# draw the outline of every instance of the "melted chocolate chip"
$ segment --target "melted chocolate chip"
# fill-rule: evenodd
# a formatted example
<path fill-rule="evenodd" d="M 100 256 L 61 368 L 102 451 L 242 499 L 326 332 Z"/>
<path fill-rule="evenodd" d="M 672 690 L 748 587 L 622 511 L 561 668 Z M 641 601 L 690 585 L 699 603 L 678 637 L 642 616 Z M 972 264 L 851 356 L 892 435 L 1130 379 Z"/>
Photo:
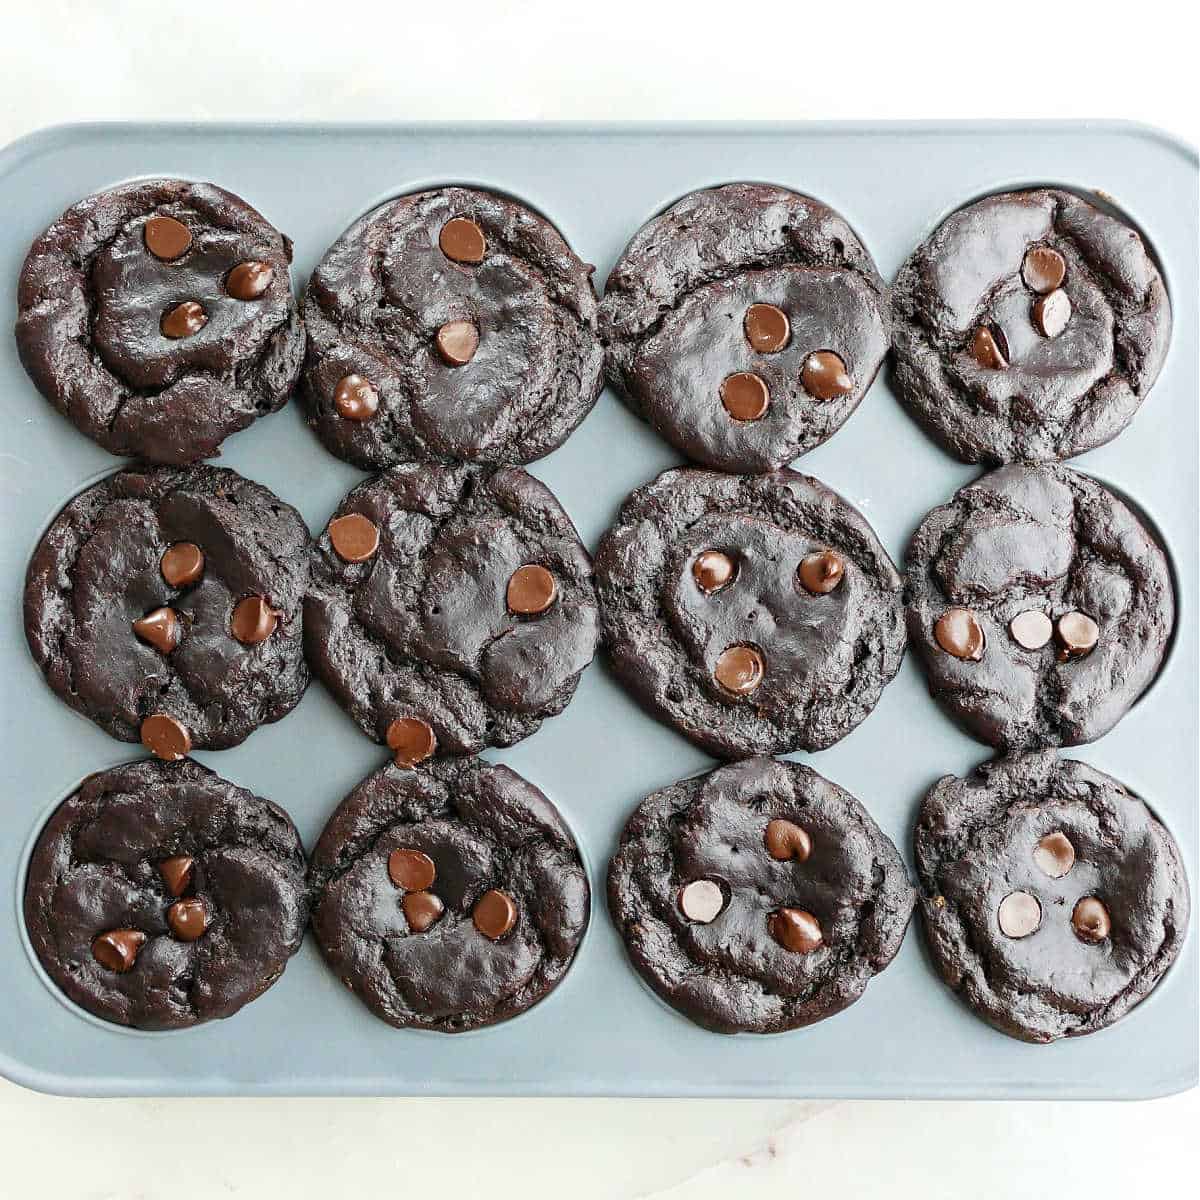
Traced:
<path fill-rule="evenodd" d="M 163 336 L 175 340 L 186 338 L 195 335 L 208 323 L 208 317 L 201 305 L 197 301 L 189 300 L 177 305 L 163 315 L 160 322 L 160 329 Z"/>
<path fill-rule="evenodd" d="M 680 911 L 691 921 L 701 924 L 711 923 L 720 913 L 724 907 L 725 902 L 722 890 L 716 882 L 704 879 L 692 881 L 680 889 L 677 900 Z"/>
<path fill-rule="evenodd" d="M 92 954 L 96 961 L 106 969 L 118 973 L 125 973 L 134 967 L 137 956 L 147 939 L 147 935 L 139 930 L 122 928 L 104 932 L 95 938 L 92 944 Z"/>
<path fill-rule="evenodd" d="M 1111 932 L 1111 919 L 1107 908 L 1097 897 L 1085 897 L 1078 901 L 1072 913 L 1072 926 L 1077 937 L 1086 943 L 1095 944 L 1107 939 Z"/>
<path fill-rule="evenodd" d="M 1002 370 L 1008 367 L 1007 355 L 1000 340 L 1002 336 L 985 326 L 979 326 L 974 332 L 971 343 L 971 353 L 977 364 L 985 370 Z"/>
<path fill-rule="evenodd" d="M 449 366 L 456 367 L 468 364 L 474 356 L 479 344 L 479 331 L 471 321 L 457 320 L 443 324 L 436 333 L 435 344 L 441 359 Z"/>
<path fill-rule="evenodd" d="M 801 380 L 806 390 L 817 399 L 828 400 L 848 394 L 853 390 L 853 382 L 843 358 L 831 351 L 821 350 L 808 355 L 802 369 Z"/>
<path fill-rule="evenodd" d="M 226 279 L 226 292 L 233 298 L 248 302 L 258 299 L 267 291 L 274 279 L 274 270 L 269 263 L 258 261 L 246 261 L 235 266 L 229 273 Z"/>
<path fill-rule="evenodd" d="M 1094 648 L 1099 639 L 1099 627 L 1093 619 L 1085 614 L 1077 611 L 1071 611 L 1059 617 L 1056 629 L 1060 648 L 1058 657 L 1062 660 L 1084 656 Z"/>
<path fill-rule="evenodd" d="M 697 586 L 706 594 L 713 594 L 728 585 L 733 579 L 736 569 L 733 559 L 720 551 L 706 550 L 697 557 L 692 566 L 692 575 Z"/>
<path fill-rule="evenodd" d="M 790 322 L 785 312 L 773 305 L 762 303 L 751 304 L 747 310 L 744 319 L 744 330 L 747 340 L 752 348 L 759 353 L 776 353 L 787 346 L 790 336 Z"/>
<path fill-rule="evenodd" d="M 441 229 L 439 236 L 439 246 L 443 254 L 451 260 L 459 263 L 476 264 L 482 262 L 486 252 L 486 240 L 482 229 L 475 221 L 465 217 L 455 217 L 445 223 Z"/>
<path fill-rule="evenodd" d="M 1049 833 L 1041 838 L 1034 849 L 1033 858 L 1036 865 L 1050 878 L 1060 878 L 1068 874 L 1074 865 L 1076 857 L 1075 850 L 1069 838 L 1060 830 Z"/>
<path fill-rule="evenodd" d="M 164 580 L 173 588 L 181 588 L 194 583 L 202 577 L 205 564 L 205 557 L 199 546 L 190 542 L 178 542 L 170 546 L 162 556 L 160 568 Z"/>
<path fill-rule="evenodd" d="M 180 623 L 174 610 L 168 607 L 160 607 L 132 623 L 132 629 L 138 639 L 150 645 L 163 654 L 168 654 L 175 649 L 180 639 Z"/>
<path fill-rule="evenodd" d="M 177 260 L 190 248 L 192 237 L 188 227 L 172 217 L 159 216 L 148 219 L 143 228 L 143 238 L 145 246 L 155 257 L 165 261 Z"/>
<path fill-rule="evenodd" d="M 507 934 L 516 923 L 517 911 L 514 901 L 504 892 L 493 889 L 485 893 L 475 904 L 472 915 L 475 927 L 482 934 L 492 940 L 498 940 Z"/>
<path fill-rule="evenodd" d="M 444 911 L 443 903 L 436 895 L 427 891 L 408 892 L 402 897 L 401 906 L 411 933 L 423 933 L 433 926 L 442 915 Z"/>
<path fill-rule="evenodd" d="M 845 563 L 841 556 L 829 549 L 808 555 L 801 561 L 797 573 L 802 586 L 808 592 L 821 595 L 830 593 L 840 585 L 844 577 Z"/>
<path fill-rule="evenodd" d="M 756 648 L 743 645 L 734 645 L 725 649 L 718 658 L 714 670 L 714 678 L 723 689 L 736 695 L 747 695 L 759 688 L 765 673 L 765 663 L 762 655 Z"/>
<path fill-rule="evenodd" d="M 1045 646 L 1051 639 L 1053 632 L 1052 623 L 1048 615 L 1039 610 L 1026 610 L 1014 616 L 1009 624 L 1009 631 L 1014 641 L 1025 649 L 1036 650 Z"/>
<path fill-rule="evenodd" d="M 234 608 L 231 621 L 232 636 L 241 643 L 251 645 L 266 641 L 277 628 L 279 614 L 271 607 L 265 596 L 251 596 L 243 599 Z"/>
<path fill-rule="evenodd" d="M 178 897 L 188 890 L 191 885 L 194 873 L 194 860 L 191 856 L 181 855 L 171 857 L 159 863 L 158 868 L 169 893 L 173 896 Z"/>
<path fill-rule="evenodd" d="M 795 860 L 803 863 L 809 858 L 812 845 L 810 835 L 800 826 L 789 820 L 776 818 L 767 823 L 764 833 L 764 844 L 771 857 L 780 861 Z"/>
<path fill-rule="evenodd" d="M 721 384 L 720 395 L 722 403 L 730 417 L 742 421 L 753 421 L 761 418 L 765 413 L 769 405 L 769 394 L 767 386 L 763 379 L 754 373 L 744 372 L 728 376 Z"/>
<path fill-rule="evenodd" d="M 1048 246 L 1034 246 L 1027 251 L 1023 260 L 1021 272 L 1025 284 L 1034 292 L 1043 295 L 1054 291 L 1061 286 L 1066 274 L 1066 261 L 1059 252 Z"/>
<path fill-rule="evenodd" d="M 1040 334 L 1049 339 L 1057 338 L 1066 328 L 1070 320 L 1072 309 L 1071 304 L 1066 292 L 1060 289 L 1039 298 L 1033 305 L 1032 318 L 1035 327 Z"/>
<path fill-rule="evenodd" d="M 364 376 L 352 373 L 341 378 L 336 386 L 334 394 L 334 404 L 338 414 L 345 419 L 361 423 L 368 421 L 377 412 L 379 405 L 379 393 Z"/>
<path fill-rule="evenodd" d="M 1036 898 L 1024 891 L 1015 891 L 1004 897 L 997 910 L 997 920 L 1002 933 L 1009 938 L 1018 939 L 1030 935 L 1039 928 L 1041 921 L 1041 907 Z"/>
<path fill-rule="evenodd" d="M 329 521 L 328 530 L 331 544 L 336 553 L 346 562 L 355 563 L 366 561 L 376 553 L 379 545 L 379 530 L 371 520 L 360 513 L 350 513 Z"/>
<path fill-rule="evenodd" d="M 388 873 L 393 883 L 404 891 L 417 892 L 426 891 L 436 880 L 436 867 L 432 859 L 422 851 L 409 848 L 399 848 L 392 851 L 388 860 Z"/>
<path fill-rule="evenodd" d="M 820 925 L 815 916 L 805 910 L 791 907 L 783 907 L 769 915 L 768 928 L 773 939 L 790 952 L 802 954 L 813 953 L 824 944 Z"/>
<path fill-rule="evenodd" d="M 178 900 L 167 908 L 167 922 L 177 940 L 188 942 L 195 941 L 203 935 L 209 925 L 209 916 L 207 907 L 202 899 L 194 897 Z"/>
<path fill-rule="evenodd" d="M 187 756 L 192 746 L 190 734 L 185 726 L 174 718 L 164 713 L 155 713 L 145 718 L 140 725 L 140 735 L 142 744 L 156 756 L 166 761 L 178 761 Z"/>
<path fill-rule="evenodd" d="M 983 630 L 974 614 L 967 608 L 952 608 L 943 613 L 936 623 L 934 629 L 934 636 L 938 644 L 946 653 L 963 660 L 980 661 L 983 656 L 985 640 Z"/>
<path fill-rule="evenodd" d="M 545 612 L 553 603 L 557 594 L 557 586 L 554 575 L 544 567 L 537 564 L 525 564 L 518 568 L 509 579 L 506 590 L 506 606 L 511 613 L 523 615 L 537 615 Z"/>
<path fill-rule="evenodd" d="M 396 766 L 412 767 L 432 756 L 436 750 L 437 740 L 433 729 L 426 721 L 415 717 L 405 717 L 392 720 L 386 731 L 386 743 L 393 752 Z"/>

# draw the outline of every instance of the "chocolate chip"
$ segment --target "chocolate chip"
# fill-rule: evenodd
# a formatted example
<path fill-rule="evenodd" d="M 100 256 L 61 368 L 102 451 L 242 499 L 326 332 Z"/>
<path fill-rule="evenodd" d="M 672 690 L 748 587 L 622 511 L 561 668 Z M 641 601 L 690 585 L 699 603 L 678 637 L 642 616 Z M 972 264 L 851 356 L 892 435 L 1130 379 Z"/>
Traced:
<path fill-rule="evenodd" d="M 182 855 L 171 857 L 160 862 L 158 868 L 166 885 L 168 892 L 175 897 L 181 896 L 191 885 L 194 872 L 194 859 L 190 856 Z"/>
<path fill-rule="evenodd" d="M 1060 647 L 1058 656 L 1061 661 L 1086 655 L 1096 646 L 1099 636 L 1099 627 L 1093 619 L 1082 612 L 1072 611 L 1061 615 L 1058 619 L 1056 630 Z"/>
<path fill-rule="evenodd" d="M 821 350 L 808 355 L 802 369 L 801 380 L 806 390 L 815 397 L 823 401 L 851 393 L 854 385 L 843 359 L 833 351 Z"/>
<path fill-rule="evenodd" d="M 762 654 L 755 648 L 743 645 L 732 645 L 724 650 L 718 658 L 714 670 L 714 677 L 719 685 L 727 691 L 737 695 L 746 695 L 756 690 L 761 684 L 765 671 L 765 664 Z"/>
<path fill-rule="evenodd" d="M 964 608 L 953 608 L 948 610 L 939 618 L 934 627 L 934 637 L 940 647 L 953 656 L 963 660 L 978 661 L 983 657 L 985 640 L 983 630 L 973 612 Z"/>
<path fill-rule="evenodd" d="M 205 563 L 204 552 L 195 544 L 188 541 L 171 544 L 163 555 L 160 564 L 160 569 L 164 579 L 172 588 L 181 588 L 196 582 L 203 574 Z"/>
<path fill-rule="evenodd" d="M 1106 906 L 1097 897 L 1086 897 L 1079 900 L 1075 906 L 1072 916 L 1072 925 L 1077 938 L 1090 944 L 1098 943 L 1109 937 L 1111 930 L 1111 918 Z"/>
<path fill-rule="evenodd" d="M 177 646 L 180 636 L 180 624 L 175 612 L 170 607 L 160 607 L 132 623 L 132 630 L 140 640 L 150 645 L 163 654 L 169 654 Z"/>
<path fill-rule="evenodd" d="M 279 615 L 270 605 L 265 596 L 251 596 L 243 599 L 234 607 L 231 623 L 232 636 L 241 643 L 251 645 L 266 641 L 276 629 Z"/>
<path fill-rule="evenodd" d="M 402 899 L 401 906 L 410 931 L 416 933 L 423 933 L 433 926 L 445 911 L 442 902 L 435 894 L 425 891 L 417 891 L 405 894 Z"/>
<path fill-rule="evenodd" d="M 274 277 L 274 270 L 270 264 L 262 261 L 246 261 L 235 266 L 229 273 L 226 279 L 226 292 L 233 298 L 244 301 L 251 301 L 259 298 L 269 289 Z"/>
<path fill-rule="evenodd" d="M 769 915 L 767 927 L 774 940 L 790 952 L 804 954 L 815 952 L 824 944 L 820 925 L 815 916 L 805 910 L 791 907 L 783 907 Z"/>
<path fill-rule="evenodd" d="M 809 858 L 811 851 L 811 838 L 805 829 L 789 820 L 776 818 L 768 822 L 764 832 L 764 843 L 771 857 L 779 861 L 795 860 L 803 863 Z"/>
<path fill-rule="evenodd" d="M 1048 246 L 1036 246 L 1029 249 L 1024 257 L 1021 270 L 1022 277 L 1026 285 L 1034 292 L 1043 295 L 1055 291 L 1063 282 L 1066 272 L 1066 261 L 1059 252 Z"/>
<path fill-rule="evenodd" d="M 974 332 L 971 343 L 971 354 L 979 366 L 986 370 L 1002 370 L 1008 367 L 1007 356 L 1000 340 L 1002 335 L 994 334 L 992 330 L 985 326 L 979 326 Z"/>
<path fill-rule="evenodd" d="M 486 240 L 482 229 L 475 221 L 465 217 L 454 217 L 442 226 L 439 236 L 439 247 L 445 256 L 455 262 L 477 264 L 483 260 L 486 252 Z"/>
<path fill-rule="evenodd" d="M 192 746 L 190 734 L 186 727 L 169 715 L 162 713 L 155 713 L 145 718 L 140 725 L 140 735 L 142 744 L 159 758 L 168 761 L 178 761 L 187 756 Z"/>
<path fill-rule="evenodd" d="M 412 767 L 432 756 L 437 746 L 436 736 L 431 726 L 425 721 L 416 717 L 405 717 L 392 720 L 386 731 L 386 743 L 393 752 L 396 766 Z"/>
<path fill-rule="evenodd" d="M 208 318 L 202 306 L 197 301 L 189 300 L 176 305 L 162 316 L 160 323 L 160 329 L 164 337 L 177 340 L 195 335 L 207 324 Z"/>
<path fill-rule="evenodd" d="M 143 228 L 143 239 L 146 247 L 155 257 L 165 261 L 170 261 L 181 257 L 191 245 L 192 237 L 188 227 L 174 218 L 163 216 L 149 218 Z"/>
<path fill-rule="evenodd" d="M 734 577 L 736 568 L 733 559 L 720 551 L 706 550 L 697 557 L 692 566 L 692 575 L 697 586 L 706 594 L 713 594 L 728 585 Z"/>
<path fill-rule="evenodd" d="M 1036 650 L 1045 646 L 1051 639 L 1053 632 L 1052 622 L 1047 614 L 1039 610 L 1026 610 L 1014 616 L 1009 624 L 1009 631 L 1014 641 L 1025 649 Z"/>
<path fill-rule="evenodd" d="M 517 911 L 514 901 L 504 892 L 494 889 L 486 892 L 475 904 L 472 915 L 475 927 L 482 934 L 492 940 L 498 940 L 507 934 L 516 923 Z"/>
<path fill-rule="evenodd" d="M 444 323 L 438 330 L 435 339 L 436 347 L 441 358 L 449 366 L 456 367 L 468 364 L 475 354 L 479 344 L 479 332 L 474 324 L 464 319 Z"/>
<path fill-rule="evenodd" d="M 711 923 L 723 910 L 725 902 L 722 890 L 716 882 L 705 879 L 691 881 L 679 890 L 677 901 L 680 911 L 691 921 L 701 924 Z"/>
<path fill-rule="evenodd" d="M 209 925 L 209 917 L 207 907 L 202 899 L 194 897 L 178 900 L 167 908 L 166 918 L 172 932 L 178 940 L 188 942 L 195 941 L 203 935 Z"/>
<path fill-rule="evenodd" d="M 92 944 L 92 955 L 100 965 L 113 972 L 124 973 L 128 971 L 134 966 L 137 956 L 147 939 L 147 935 L 139 930 L 121 928 L 105 932 L 96 937 Z"/>
<path fill-rule="evenodd" d="M 328 532 L 333 549 L 345 562 L 356 563 L 366 561 L 376 553 L 379 545 L 379 530 L 370 519 L 360 513 L 350 513 L 329 521 Z"/>
<path fill-rule="evenodd" d="M 549 570 L 537 564 L 524 564 L 514 571 L 508 582 L 506 590 L 506 606 L 511 613 L 523 615 L 536 615 L 545 612 L 553 603 L 557 594 L 557 586 L 555 578 Z"/>
<path fill-rule="evenodd" d="M 377 391 L 366 378 L 353 372 L 341 378 L 336 386 L 334 394 L 334 404 L 340 416 L 345 419 L 362 423 L 374 416 L 379 406 L 379 396 Z"/>
<path fill-rule="evenodd" d="M 1070 320 L 1072 309 L 1070 301 L 1065 291 L 1060 289 L 1040 298 L 1033 304 L 1032 317 L 1036 329 L 1045 337 L 1051 339 L 1058 337 L 1066 328 Z"/>
<path fill-rule="evenodd" d="M 1002 933 L 1006 936 L 1015 939 L 1023 938 L 1036 931 L 1041 924 L 1041 906 L 1034 896 L 1024 891 L 1014 891 L 1006 896 L 1000 903 L 997 913 L 997 920 Z"/>
<path fill-rule="evenodd" d="M 1050 878 L 1060 878 L 1068 874 L 1074 865 L 1076 856 L 1074 847 L 1067 836 L 1061 830 L 1050 833 L 1041 838 L 1034 849 L 1033 858 L 1036 865 Z"/>
<path fill-rule="evenodd" d="M 806 556 L 800 563 L 797 573 L 800 581 L 805 590 L 814 594 L 828 594 L 840 585 L 844 577 L 845 563 L 841 556 L 831 550 L 824 550 Z"/>
<path fill-rule="evenodd" d="M 763 303 L 755 303 L 747 309 L 744 319 L 744 330 L 746 338 L 754 350 L 761 353 L 773 353 L 782 350 L 788 343 L 790 336 L 790 323 L 786 314 L 776 306 Z"/>
<path fill-rule="evenodd" d="M 728 414 L 737 421 L 753 421 L 763 417 L 769 405 L 769 395 L 766 383 L 760 376 L 746 371 L 728 376 L 721 384 L 720 395 L 722 403 Z"/>
<path fill-rule="evenodd" d="M 390 853 L 388 861 L 388 873 L 392 881 L 397 887 L 410 892 L 419 892 L 427 890 L 436 879 L 436 867 L 432 859 L 421 851 L 409 848 L 397 848 Z"/>

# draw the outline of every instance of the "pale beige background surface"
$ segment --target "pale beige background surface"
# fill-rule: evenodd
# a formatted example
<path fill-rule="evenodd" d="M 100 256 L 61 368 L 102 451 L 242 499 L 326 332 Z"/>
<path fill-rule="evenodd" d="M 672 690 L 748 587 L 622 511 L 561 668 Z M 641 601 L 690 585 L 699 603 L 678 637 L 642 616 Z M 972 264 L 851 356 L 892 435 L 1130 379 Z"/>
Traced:
<path fill-rule="evenodd" d="M 1194 35 L 1178 4 L 869 4 L 737 3 L 505 2 L 262 4 L 245 1 L 63 3 L 0 0 L 0 144 L 48 123 L 70 120 L 144 118 L 414 119 L 431 118 L 679 118 L 1122 117 L 1146 120 L 1200 141 Z M 0 1197 L 97 1198 L 422 1196 L 505 1198 L 858 1196 L 1057 1199 L 1169 1195 L 1196 1185 L 1200 1092 L 1144 1104 L 1023 1104 L 374 1100 L 80 1101 L 36 1095 L 0 1081 Z"/>

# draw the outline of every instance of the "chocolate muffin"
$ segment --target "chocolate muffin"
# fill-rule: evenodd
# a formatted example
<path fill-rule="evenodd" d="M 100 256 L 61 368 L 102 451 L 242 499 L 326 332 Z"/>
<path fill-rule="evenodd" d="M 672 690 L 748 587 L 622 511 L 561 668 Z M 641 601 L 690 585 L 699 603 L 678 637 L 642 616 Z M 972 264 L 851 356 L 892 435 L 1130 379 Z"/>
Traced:
<path fill-rule="evenodd" d="M 1114 726 L 1156 677 L 1174 626 L 1174 600 L 1169 568 L 1158 542 L 1124 503 L 1095 480 L 1057 464 L 1016 464 L 991 472 L 927 515 L 911 541 L 906 561 L 906 598 L 909 639 L 925 665 L 930 691 L 946 711 L 978 739 L 1006 750 L 1075 745 L 1096 740 Z"/>
<path fill-rule="evenodd" d="M 817 1022 L 850 1006 L 899 951 L 916 897 L 898 851 L 852 795 L 801 764 L 754 757 L 675 784 L 646 798 L 627 822 L 608 872 L 608 907 L 636 970 L 662 999 L 701 1026 L 719 1032 L 777 1033 Z"/>
<path fill-rule="evenodd" d="M 402 764 L 411 765 L 439 752 L 456 756 L 517 742 L 566 706 L 595 651 L 598 621 L 590 559 L 566 513 L 545 486 L 517 467 L 406 464 L 384 473 L 351 490 L 320 537 L 311 588 L 305 602 L 305 647 L 313 671 L 369 737 L 388 744 Z"/>
<path fill-rule="evenodd" d="M 1008 1035 L 1033 1043 L 1091 1034 L 1117 1021 L 1151 992 L 1178 955 L 1187 933 L 1190 893 L 1177 845 L 1145 804 L 1114 779 L 1086 765 L 1043 751 L 988 763 L 967 778 L 945 777 L 932 788 L 921 806 L 914 837 L 924 919 L 930 950 L 942 978 L 979 1016 Z"/>
<path fill-rule="evenodd" d="M 1138 233 L 1122 220 L 1068 191 L 1045 189 L 992 196 L 961 209 L 947 218 L 904 264 L 893 287 L 896 385 L 910 412 L 941 445 L 963 461 L 988 463 L 1069 458 L 1111 440 L 1130 422 L 1160 371 L 1170 338 L 1171 309 L 1160 272 Z"/>
<path fill-rule="evenodd" d="M 628 497 L 597 551 L 596 570 L 605 648 L 615 674 L 652 714 L 712 754 L 727 758 L 830 746 L 865 719 L 900 666 L 905 647 L 900 577 L 862 514 L 821 482 L 786 469 L 758 476 L 736 476 L 692 469 L 667 471 Z"/>
<path fill-rule="evenodd" d="M 507 768 L 469 759 L 437 761 L 415 770 L 388 765 L 359 784 L 335 811 L 314 849 L 311 866 L 314 934 L 329 965 L 378 1017 L 394 1026 L 457 1033 L 507 1020 L 537 1003 L 561 981 L 572 962 L 588 922 L 590 893 L 577 845 L 560 814 L 538 789 Z"/>
<path fill-rule="evenodd" d="M 768 184 L 739 183 L 692 192 L 646 224 L 632 239 L 608 278 L 600 312 L 609 379 L 631 408 L 683 454 L 702 465 L 733 472 L 761 472 L 782 466 L 830 438 L 850 416 L 875 378 L 889 345 L 887 291 L 866 248 L 839 214 L 811 197 Z"/>
<path fill-rule="evenodd" d="M 25 885 L 24 914 L 32 946 L 51 979 L 72 1001 L 105 1020 L 142 1029 L 177 1029 L 232 1015 L 275 983 L 301 944 L 307 920 L 304 850 L 295 827 L 283 809 L 225 780 L 193 761 L 168 764 L 144 759 L 93 775 L 51 815 L 34 848 Z"/>
<path fill-rule="evenodd" d="M 220 749 L 240 744 L 259 725 L 279 720 L 298 704 L 308 683 L 301 632 L 302 601 L 308 583 L 312 544 L 300 514 L 264 487 L 227 469 L 201 466 L 138 468 L 115 473 L 81 492 L 59 513 L 41 540 L 28 567 L 24 597 L 25 632 L 31 652 L 53 691 L 115 738 L 142 743 L 167 760 L 183 757 L 193 748 Z"/>
<path fill-rule="evenodd" d="M 310 336 L 302 392 L 311 426 L 331 453 L 368 470 L 419 460 L 526 463 L 548 454 L 566 439 L 593 407 L 602 385 L 602 360 L 590 266 L 580 261 L 553 226 L 524 205 L 491 192 L 451 186 L 401 197 L 372 211 L 349 228 L 327 252 L 310 280 L 303 305 Z"/>
<path fill-rule="evenodd" d="M 224 439 L 285 404 L 302 368 L 305 335 L 290 288 L 291 243 L 244 200 L 214 185 L 171 179 L 132 181 L 90 196 L 66 211 L 32 245 L 20 275 L 16 335 L 21 361 L 42 394 L 82 432 L 112 453 L 180 465 L 215 455 Z"/>

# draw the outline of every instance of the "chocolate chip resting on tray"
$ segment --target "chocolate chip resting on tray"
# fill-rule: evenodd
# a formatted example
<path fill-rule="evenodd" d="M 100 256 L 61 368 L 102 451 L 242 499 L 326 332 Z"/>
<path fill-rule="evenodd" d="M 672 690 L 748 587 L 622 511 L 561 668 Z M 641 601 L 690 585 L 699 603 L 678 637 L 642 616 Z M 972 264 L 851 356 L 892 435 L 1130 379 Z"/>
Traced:
<path fill-rule="evenodd" d="M 1075 745 L 1096 740 L 1114 726 L 1156 677 L 1174 626 L 1174 595 L 1164 550 L 1125 503 L 1095 480 L 1058 464 L 1018 464 L 999 469 L 960 490 L 951 501 L 928 514 L 913 537 L 906 560 L 906 597 L 909 639 L 924 663 L 932 696 L 976 738 L 1004 749 Z"/>
<path fill-rule="evenodd" d="M 303 305 L 309 338 L 302 393 L 310 423 L 330 452 L 368 470 L 416 460 L 526 463 L 546 455 L 564 441 L 593 407 L 602 385 L 602 360 L 590 266 L 581 262 L 551 224 L 521 204 L 491 192 L 453 187 L 404 196 L 373 210 L 349 228 L 327 252 L 310 280 Z"/>
<path fill-rule="evenodd" d="M 16 334 L 21 360 L 40 391 L 82 432 L 112 453 L 178 465 L 216 454 L 224 439 L 286 403 L 301 369 L 306 339 L 290 284 L 291 243 L 242 199 L 211 184 L 169 179 L 132 181 L 88 197 L 63 213 L 32 245 L 20 276 Z"/>
<path fill-rule="evenodd" d="M 1113 439 L 1130 421 L 1157 377 L 1168 347 L 1172 312 L 1160 272 L 1138 233 L 1123 221 L 1073 193 L 1060 190 L 1037 190 L 992 196 L 954 212 L 911 254 L 893 285 L 895 377 L 901 397 L 920 423 L 951 453 L 968 462 L 998 463 L 1071 457 Z"/>
<path fill-rule="evenodd" d="M 647 797 L 628 819 L 608 871 L 608 906 L 636 971 L 663 1000 L 701 1026 L 719 1032 L 774 1033 L 810 1024 L 848 1008 L 899 951 L 916 897 L 898 851 L 852 795 L 803 765 L 760 757 L 741 761 L 675 784 Z"/>
<path fill-rule="evenodd" d="M 323 954 L 340 979 L 380 1018 L 392 1025 L 456 1033 L 506 1020 L 536 1004 L 560 982 L 570 966 L 588 922 L 590 898 L 587 876 L 574 839 L 558 811 L 539 790 L 509 769 L 473 758 L 436 761 L 416 771 L 388 765 L 361 782 L 333 813 L 313 852 L 310 879 L 314 899 L 312 927 Z"/>
<path fill-rule="evenodd" d="M 1035 1043 L 1097 1032 L 1123 1016 L 1155 988 L 1183 946 L 1189 920 L 1189 888 L 1177 845 L 1146 805 L 1114 779 L 1086 765 L 1042 751 L 989 762 L 965 779 L 947 775 L 932 788 L 921 806 L 915 832 L 915 853 L 922 888 L 921 905 L 931 954 L 943 979 L 978 1015 L 1008 1035 Z"/>
<path fill-rule="evenodd" d="M 507 746 L 535 732 L 543 719 L 563 711 L 594 652 L 599 627 L 590 560 L 568 516 L 545 486 L 519 468 L 405 464 L 383 473 L 352 490 L 324 529 L 305 607 L 305 642 L 311 668 L 368 736 L 390 747 L 398 764 L 411 766 L 436 754 L 472 754 L 487 746 Z"/>
<path fill-rule="evenodd" d="M 889 346 L 887 291 L 866 248 L 839 214 L 811 197 L 768 184 L 739 183 L 692 192 L 646 224 L 632 239 L 608 278 L 600 312 L 609 380 L 634 411 L 691 460 L 721 470 L 759 472 L 782 466 L 830 438 L 850 416 L 872 383 Z"/>
<path fill-rule="evenodd" d="M 655 716 L 709 752 L 725 758 L 828 747 L 866 718 L 900 665 L 905 648 L 900 577 L 862 514 L 820 482 L 786 469 L 758 476 L 737 476 L 692 469 L 669 470 L 628 497 L 597 551 L 596 570 L 605 648 L 617 677 Z"/>
<path fill-rule="evenodd" d="M 301 617 L 312 552 L 307 529 L 298 513 L 266 488 L 227 469 L 201 466 L 134 468 L 108 476 L 71 499 L 45 532 L 28 566 L 24 596 L 25 632 L 31 652 L 51 688 L 68 704 L 119 740 L 140 741 L 162 759 L 180 759 L 194 748 L 221 749 L 239 744 L 259 725 L 279 720 L 298 703 L 310 678 L 303 656 Z"/>
<path fill-rule="evenodd" d="M 274 984 L 301 943 L 308 918 L 303 846 L 292 822 L 283 809 L 226 781 L 193 761 L 169 764 L 145 759 L 90 776 L 51 816 L 34 847 L 25 883 L 24 915 L 33 949 L 52 980 L 72 1001 L 105 1020 L 142 1029 L 177 1029 L 232 1015 Z"/>

